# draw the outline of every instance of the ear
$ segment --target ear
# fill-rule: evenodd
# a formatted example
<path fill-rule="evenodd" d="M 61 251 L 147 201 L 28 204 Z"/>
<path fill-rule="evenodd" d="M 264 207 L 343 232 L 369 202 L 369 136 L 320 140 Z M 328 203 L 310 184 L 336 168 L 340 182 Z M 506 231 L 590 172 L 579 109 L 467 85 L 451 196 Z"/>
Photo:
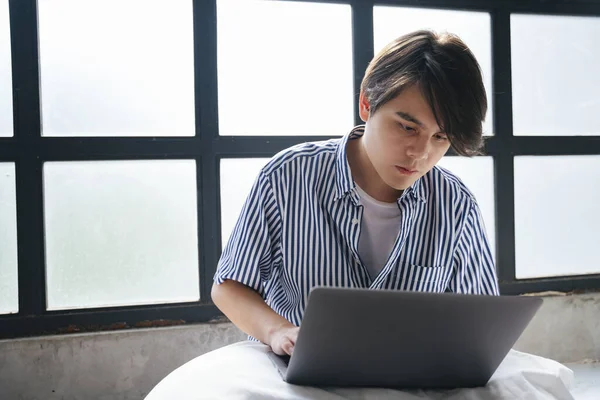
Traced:
<path fill-rule="evenodd" d="M 363 122 L 367 122 L 369 118 L 370 110 L 370 106 L 368 101 L 366 97 L 362 91 L 361 92 L 359 98 L 359 115 Z"/>

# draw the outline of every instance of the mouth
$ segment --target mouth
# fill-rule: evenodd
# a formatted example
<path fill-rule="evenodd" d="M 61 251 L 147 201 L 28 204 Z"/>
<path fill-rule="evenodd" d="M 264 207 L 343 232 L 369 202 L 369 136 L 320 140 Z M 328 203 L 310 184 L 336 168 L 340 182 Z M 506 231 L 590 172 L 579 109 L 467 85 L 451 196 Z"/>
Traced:
<path fill-rule="evenodd" d="M 403 175 L 409 176 L 417 174 L 418 171 L 399 166 L 396 165 L 395 168 Z"/>

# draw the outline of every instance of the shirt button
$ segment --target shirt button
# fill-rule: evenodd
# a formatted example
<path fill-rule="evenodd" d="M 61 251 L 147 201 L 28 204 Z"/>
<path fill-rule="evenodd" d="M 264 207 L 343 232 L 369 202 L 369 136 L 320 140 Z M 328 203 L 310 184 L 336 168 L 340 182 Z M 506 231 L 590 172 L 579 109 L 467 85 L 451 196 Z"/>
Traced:
<path fill-rule="evenodd" d="M 352 224 L 355 225 L 359 223 L 359 220 L 357 218 L 353 218 L 352 220 Z"/>

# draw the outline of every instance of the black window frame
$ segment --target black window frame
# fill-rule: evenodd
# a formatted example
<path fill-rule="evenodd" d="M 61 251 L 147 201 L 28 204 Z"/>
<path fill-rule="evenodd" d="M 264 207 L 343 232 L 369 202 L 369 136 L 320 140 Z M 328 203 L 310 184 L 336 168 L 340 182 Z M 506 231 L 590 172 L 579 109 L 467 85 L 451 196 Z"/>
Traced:
<path fill-rule="evenodd" d="M 0 339 L 50 334 L 185 324 L 221 320 L 222 315 L 210 300 L 210 288 L 221 249 L 220 206 L 220 160 L 226 158 L 270 157 L 281 150 L 298 143 L 330 138 L 310 136 L 219 136 L 217 90 L 217 0 L 193 0 L 195 123 L 195 137 L 41 137 L 41 124 L 37 0 L 9 0 L 11 42 L 14 137 L 0 138 L 0 162 L 15 162 L 16 178 L 19 313 L 0 315 Z M 48 161 L 156 160 L 163 159 L 188 159 L 196 161 L 198 202 L 198 235 L 200 300 L 196 302 L 51 311 L 46 310 L 43 177 L 43 163 Z M 486 153 L 494 158 L 496 233 L 496 256 L 501 293 L 508 295 L 548 291 L 583 291 L 600 289 L 600 274 L 517 280 L 515 276 L 514 157 L 525 155 L 600 155 L 600 136 L 513 136 L 511 71 L 510 18 L 511 13 L 600 17 L 600 2 L 592 0 L 345 0 L 300 0 L 304 2 L 349 4 L 352 9 L 353 86 L 355 123 L 360 123 L 358 112 L 358 89 L 367 65 L 373 56 L 373 6 L 382 5 L 489 12 L 491 17 L 493 92 L 494 135 L 486 141 Z M 291 2 L 299 0 L 272 0 Z"/>

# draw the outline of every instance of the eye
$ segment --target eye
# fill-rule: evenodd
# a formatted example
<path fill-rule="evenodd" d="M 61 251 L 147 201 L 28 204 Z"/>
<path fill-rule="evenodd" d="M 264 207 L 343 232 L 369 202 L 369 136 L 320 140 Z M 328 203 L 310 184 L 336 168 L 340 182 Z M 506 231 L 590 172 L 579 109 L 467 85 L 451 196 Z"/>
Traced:
<path fill-rule="evenodd" d="M 438 141 L 444 141 L 448 140 L 447 136 L 443 134 L 438 134 L 434 135 L 435 140 Z"/>
<path fill-rule="evenodd" d="M 399 122 L 398 124 L 399 124 L 402 129 L 408 132 L 414 132 L 417 130 L 413 127 L 409 126 Z"/>

